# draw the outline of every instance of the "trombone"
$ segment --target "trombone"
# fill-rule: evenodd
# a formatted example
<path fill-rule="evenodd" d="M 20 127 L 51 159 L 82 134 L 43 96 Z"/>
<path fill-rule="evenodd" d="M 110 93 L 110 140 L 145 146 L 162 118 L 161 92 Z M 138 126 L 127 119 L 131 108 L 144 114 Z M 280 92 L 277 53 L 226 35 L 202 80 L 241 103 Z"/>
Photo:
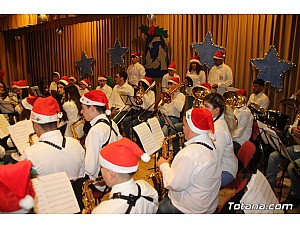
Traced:
<path fill-rule="evenodd" d="M 134 97 L 133 96 L 134 103 L 138 105 L 142 105 L 143 104 L 143 100 L 142 99 L 144 95 L 145 94 L 156 85 L 156 84 L 155 80 L 144 92 L 141 92 L 140 89 Z M 137 95 L 138 94 L 140 95 Z"/>

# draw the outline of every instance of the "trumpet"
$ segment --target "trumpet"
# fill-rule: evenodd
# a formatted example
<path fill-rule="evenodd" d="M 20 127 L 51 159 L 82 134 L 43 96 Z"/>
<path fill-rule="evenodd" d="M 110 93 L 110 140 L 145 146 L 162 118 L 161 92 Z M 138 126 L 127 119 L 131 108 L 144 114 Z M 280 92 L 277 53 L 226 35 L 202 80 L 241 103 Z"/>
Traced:
<path fill-rule="evenodd" d="M 194 87 L 192 90 L 192 96 L 195 98 L 193 102 L 193 108 L 195 108 L 202 107 L 203 105 L 203 101 L 205 96 L 211 93 L 211 91 L 207 88 L 203 86 L 197 86 L 199 87 Z"/>

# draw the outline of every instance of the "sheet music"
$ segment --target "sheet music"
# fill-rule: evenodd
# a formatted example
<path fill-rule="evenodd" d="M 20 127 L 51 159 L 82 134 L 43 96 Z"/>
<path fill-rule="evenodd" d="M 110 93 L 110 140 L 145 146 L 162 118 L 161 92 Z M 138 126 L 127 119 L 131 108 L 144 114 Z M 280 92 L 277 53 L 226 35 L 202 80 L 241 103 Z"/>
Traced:
<path fill-rule="evenodd" d="M 158 120 L 156 117 L 152 117 L 154 118 L 149 118 L 147 121 L 150 127 L 152 133 L 158 145 L 162 145 L 164 139 L 164 135 L 162 129 Z"/>
<path fill-rule="evenodd" d="M 80 211 L 80 209 L 73 190 L 70 182 L 65 172 L 56 173 L 32 179 L 33 187 L 36 194 L 34 206 L 34 212 L 38 214 L 71 214 L 76 213 Z"/>
<path fill-rule="evenodd" d="M 33 123 L 29 120 L 24 120 L 18 122 L 14 125 L 9 126 L 8 129 L 12 140 L 20 153 L 23 154 L 24 149 L 25 149 L 30 146 L 29 142 L 29 134 L 33 133 L 34 131 L 32 124 Z"/>
<path fill-rule="evenodd" d="M 270 185 L 265 176 L 258 170 L 257 169 L 257 173 L 252 175 L 251 179 L 247 185 L 247 189 L 248 189 L 239 202 L 249 205 L 257 206 L 252 210 L 248 209 L 243 210 L 245 214 L 272 214 L 283 213 L 283 211 L 281 210 L 268 210 L 268 208 L 263 209 L 265 204 L 266 208 L 267 207 L 271 204 L 277 204 L 279 203 L 273 191 L 272 190 Z"/>
<path fill-rule="evenodd" d="M 8 128 L 10 125 L 6 118 L 5 118 L 3 114 L 0 114 L 0 128 L 4 135 L 5 136 L 0 136 L 1 138 L 8 135 L 9 133 Z"/>
<path fill-rule="evenodd" d="M 144 122 L 132 128 L 135 130 L 139 137 L 143 146 L 145 152 L 149 155 L 151 155 L 157 151 L 162 147 L 157 144 L 157 143 L 147 124 L 147 123 Z"/>

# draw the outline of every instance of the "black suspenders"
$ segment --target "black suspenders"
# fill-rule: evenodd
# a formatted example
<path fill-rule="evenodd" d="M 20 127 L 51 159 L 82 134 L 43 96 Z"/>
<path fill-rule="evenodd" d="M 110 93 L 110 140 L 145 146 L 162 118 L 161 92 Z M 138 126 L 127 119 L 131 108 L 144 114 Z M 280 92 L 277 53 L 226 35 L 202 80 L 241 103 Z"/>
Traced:
<path fill-rule="evenodd" d="M 102 148 L 106 146 L 109 142 L 111 137 L 111 131 L 113 131 L 117 137 L 118 135 L 118 134 L 114 128 L 113 129 L 111 120 L 101 119 L 99 119 L 95 124 L 94 126 L 97 124 L 102 122 L 108 125 L 110 128 L 111 129 L 109 137 L 107 141 L 107 142 L 102 145 Z"/>
<path fill-rule="evenodd" d="M 63 150 L 61 149 L 65 148 L 66 140 L 67 139 L 63 136 L 62 146 L 59 146 L 51 142 L 47 141 L 39 141 L 42 142 L 51 146 L 59 150 Z"/>
<path fill-rule="evenodd" d="M 204 146 L 211 150 L 213 150 L 213 148 L 207 144 L 202 142 L 195 142 L 190 144 L 199 144 Z"/>

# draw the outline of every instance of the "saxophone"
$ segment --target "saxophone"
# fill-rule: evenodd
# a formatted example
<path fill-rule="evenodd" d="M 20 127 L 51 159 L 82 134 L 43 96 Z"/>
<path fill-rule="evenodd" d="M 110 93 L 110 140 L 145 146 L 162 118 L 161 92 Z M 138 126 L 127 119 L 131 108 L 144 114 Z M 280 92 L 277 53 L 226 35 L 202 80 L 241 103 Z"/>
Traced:
<path fill-rule="evenodd" d="M 37 133 L 34 132 L 32 133 L 30 133 L 28 137 L 28 142 L 31 147 L 34 143 L 33 136 Z"/>
<path fill-rule="evenodd" d="M 80 124 L 84 124 L 85 121 L 83 117 L 79 119 L 78 120 L 71 124 L 70 129 L 71 129 L 72 137 L 75 139 L 80 140 L 78 136 L 78 134 L 76 130 L 76 127 L 80 125 Z"/>
<path fill-rule="evenodd" d="M 158 194 L 160 200 L 164 199 L 167 195 L 168 194 L 168 190 L 165 188 L 164 187 L 162 174 L 160 170 L 150 174 L 149 178 L 151 178 L 155 189 L 157 190 Z M 178 136 L 181 138 L 184 136 L 182 132 L 179 132 L 179 133 L 165 137 L 163 141 L 162 148 L 162 157 L 167 160 L 169 159 L 170 155 L 169 149 L 168 146 L 168 141 Z"/>

